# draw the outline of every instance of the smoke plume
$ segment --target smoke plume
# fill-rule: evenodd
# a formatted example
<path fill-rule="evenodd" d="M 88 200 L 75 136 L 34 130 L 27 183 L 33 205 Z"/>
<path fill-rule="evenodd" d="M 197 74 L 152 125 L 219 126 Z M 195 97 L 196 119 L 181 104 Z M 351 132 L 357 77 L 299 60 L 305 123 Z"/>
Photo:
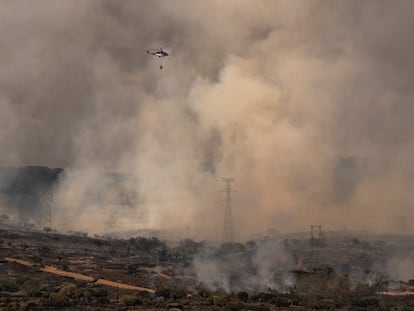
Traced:
<path fill-rule="evenodd" d="M 212 247 L 206 249 L 195 256 L 191 268 L 196 277 L 197 281 L 211 290 L 223 290 L 229 293 L 245 290 L 252 291 L 265 291 L 269 289 L 276 290 L 281 292 L 286 291 L 293 286 L 295 282 L 293 274 L 288 272 L 293 269 L 293 257 L 290 251 L 284 247 L 283 242 L 272 239 L 266 239 L 268 240 L 258 241 L 258 245 L 247 243 L 247 248 L 243 244 L 223 245 L 217 250 Z"/>
<path fill-rule="evenodd" d="M 0 0 L 0 146 L 0 167 L 39 165 L 64 168 L 67 173 L 54 197 L 53 223 L 57 227 L 98 232 L 109 230 L 149 228 L 174 229 L 178 236 L 220 240 L 224 214 L 221 176 L 236 177 L 233 210 L 236 237 L 241 240 L 272 228 L 282 231 L 303 230 L 313 223 L 322 223 L 326 229 L 347 228 L 413 233 L 412 184 L 414 178 L 413 101 L 413 41 L 409 40 L 414 24 L 414 2 L 408 0 L 380 1 L 375 0 L 330 2 L 317 0 L 238 1 L 94 1 L 41 0 L 36 2 Z M 129 175 L 121 200 L 112 200 L 114 188 L 105 176 L 109 171 Z M 145 53 L 146 49 L 161 47 L 171 54 L 163 60 L 164 70 L 159 70 L 160 60 Z M 100 188 L 100 199 L 86 200 Z"/>

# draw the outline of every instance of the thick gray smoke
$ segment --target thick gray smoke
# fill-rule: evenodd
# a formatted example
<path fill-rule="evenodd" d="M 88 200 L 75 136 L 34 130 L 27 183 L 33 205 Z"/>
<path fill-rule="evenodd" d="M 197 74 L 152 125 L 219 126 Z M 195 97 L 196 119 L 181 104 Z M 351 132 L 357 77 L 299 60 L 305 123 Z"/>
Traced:
<path fill-rule="evenodd" d="M 58 226 L 97 232 L 110 229 L 161 228 L 175 229 L 178 235 L 199 238 L 220 238 L 223 212 L 220 176 L 237 176 L 234 211 L 237 238 L 242 239 L 271 228 L 283 231 L 302 230 L 312 223 L 322 223 L 325 228 L 350 228 L 413 233 L 411 222 L 413 217 L 411 184 L 414 178 L 413 101 L 413 41 L 409 39 L 414 25 L 414 2 L 409 0 L 381 1 L 376 0 L 324 1 L 317 0 L 233 1 L 68 1 L 60 0 L 20 1 L 0 0 L 0 126 L 0 166 L 40 165 L 65 168 L 70 171 L 55 198 L 54 223 Z M 92 185 L 103 190 L 101 176 L 108 171 L 129 173 L 134 181 L 135 202 L 127 208 L 107 203 L 88 209 L 83 198 Z M 163 47 L 172 55 L 164 60 L 164 70 L 159 69 L 159 60 L 146 54 L 145 49 Z M 147 215 L 142 218 L 135 216 L 143 209 Z"/>
<path fill-rule="evenodd" d="M 401 255 L 393 254 L 395 255 L 390 257 L 386 265 L 386 271 L 392 280 L 399 280 L 408 281 L 414 279 L 414 252 L 411 251 L 409 254 Z"/>
<path fill-rule="evenodd" d="M 235 292 L 243 290 L 254 291 L 265 291 L 269 289 L 280 291 L 286 291 L 294 285 L 294 276 L 288 272 L 294 268 L 292 254 L 284 246 L 282 242 L 271 239 L 260 241 L 257 246 L 247 244 L 247 249 L 242 244 L 236 245 L 222 245 L 218 251 L 213 248 L 207 249 L 196 256 L 192 263 L 192 269 L 196 276 L 197 281 L 206 287 L 212 290 L 223 290 L 227 292 Z"/>

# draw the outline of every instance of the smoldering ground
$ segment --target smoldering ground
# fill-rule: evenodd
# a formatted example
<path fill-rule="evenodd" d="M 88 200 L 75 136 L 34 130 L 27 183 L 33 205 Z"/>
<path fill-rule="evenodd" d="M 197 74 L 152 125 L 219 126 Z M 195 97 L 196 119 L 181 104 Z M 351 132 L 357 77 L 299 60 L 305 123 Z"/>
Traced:
<path fill-rule="evenodd" d="M 1 0 L 0 5 L 0 126 L 1 166 L 44 165 L 78 171 L 64 181 L 55 196 L 54 221 L 57 225 L 92 231 L 153 227 L 173 227 L 184 236 L 220 239 L 222 212 L 220 176 L 237 176 L 234 210 L 234 220 L 239 240 L 273 227 L 283 231 L 302 230 L 312 223 L 322 223 L 328 228 L 346 227 L 360 229 L 413 233 L 410 221 L 413 217 L 411 184 L 414 179 L 412 126 L 413 70 L 411 30 L 414 22 L 412 1 L 348 1 L 344 2 L 308 1 L 153 1 L 149 2 L 127 1 L 17 1 Z M 109 171 L 126 172 L 135 176 L 139 202 L 182 195 L 188 201 L 147 206 L 147 217 L 143 224 L 130 218 L 139 208 L 137 203 L 122 215 L 120 207 L 107 205 L 105 213 L 89 212 L 86 205 L 76 205 L 85 190 L 80 186 L 99 183 L 99 176 Z M 159 69 L 159 60 L 146 54 L 145 49 L 161 47 L 172 55 L 165 59 L 163 71 Z"/>
<path fill-rule="evenodd" d="M 211 290 L 223 290 L 227 292 L 236 292 L 245 290 L 252 291 L 265 291 L 269 289 L 276 290 L 280 292 L 286 291 L 295 284 L 294 276 L 288 272 L 294 268 L 294 260 L 291 252 L 283 246 L 283 242 L 272 239 L 266 239 L 257 243 L 251 241 L 245 245 L 241 244 L 224 244 L 219 248 L 207 247 L 203 249 L 194 257 L 189 272 L 194 274 L 198 282 Z"/>

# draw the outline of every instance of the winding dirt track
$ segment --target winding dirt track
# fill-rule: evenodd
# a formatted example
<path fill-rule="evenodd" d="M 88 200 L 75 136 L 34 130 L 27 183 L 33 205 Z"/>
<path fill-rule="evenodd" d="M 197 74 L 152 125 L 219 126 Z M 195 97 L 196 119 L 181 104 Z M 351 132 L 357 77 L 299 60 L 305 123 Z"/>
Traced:
<path fill-rule="evenodd" d="M 150 293 L 154 293 L 156 292 L 152 289 L 145 288 L 141 287 L 134 286 L 126 284 L 108 280 L 102 279 L 98 279 L 95 283 L 97 284 L 110 286 L 125 289 L 127 289 L 139 291 L 145 291 Z"/>
<path fill-rule="evenodd" d="M 392 296 L 409 296 L 414 295 L 414 292 L 410 291 L 399 291 L 401 292 L 395 291 L 389 291 L 387 292 L 380 292 L 377 294 Z"/>
<path fill-rule="evenodd" d="M 34 266 L 34 264 L 27 261 L 13 258 L 9 257 L 5 257 L 5 260 L 9 262 L 12 262 L 17 263 L 21 265 L 27 266 L 29 267 Z"/>
<path fill-rule="evenodd" d="M 61 270 L 56 268 L 52 266 L 47 266 L 43 268 L 38 269 L 41 271 L 50 273 L 61 276 L 65 277 L 69 277 L 77 280 L 88 281 L 93 282 L 94 281 L 93 277 L 92 277 L 78 273 L 70 272 Z"/>
<path fill-rule="evenodd" d="M 166 279 L 171 279 L 172 277 L 166 274 L 165 274 L 161 271 L 161 267 L 157 266 L 153 268 L 144 268 L 144 270 L 146 270 L 148 272 L 157 274 L 158 276 Z"/>
<path fill-rule="evenodd" d="M 52 266 L 47 266 L 38 270 L 40 271 L 50 273 L 61 276 L 66 277 L 72 278 L 77 280 L 88 281 L 101 285 L 109 286 L 118 288 L 125 289 L 140 291 L 145 291 L 151 293 L 155 293 L 155 290 L 147 288 L 129 285 L 124 283 L 107 280 L 103 279 L 99 279 L 96 281 L 94 281 L 94 278 L 90 276 L 78 273 L 70 272 L 58 269 Z M 12 262 L 22 265 L 30 267 L 34 267 L 34 264 L 28 261 L 13 258 L 9 257 L 5 257 L 5 261 Z"/>

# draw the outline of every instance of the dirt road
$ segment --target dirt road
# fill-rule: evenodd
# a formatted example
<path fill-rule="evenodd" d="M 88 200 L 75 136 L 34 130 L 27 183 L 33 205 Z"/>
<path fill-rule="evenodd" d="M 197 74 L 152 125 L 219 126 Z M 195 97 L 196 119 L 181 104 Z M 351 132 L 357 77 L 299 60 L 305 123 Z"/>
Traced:
<path fill-rule="evenodd" d="M 102 285 L 125 289 L 140 291 L 145 291 L 151 293 L 155 293 L 155 290 L 147 288 L 130 285 L 124 283 L 101 279 L 94 281 L 94 278 L 90 276 L 78 273 L 61 270 L 55 267 L 51 266 L 45 266 L 47 267 L 40 268 L 39 271 L 50 273 L 61 276 L 66 277 L 72 278 L 78 280 L 93 282 L 97 284 Z M 13 258 L 9 257 L 5 257 L 5 261 L 12 262 L 22 265 L 30 267 L 34 267 L 34 264 L 28 261 Z"/>
<path fill-rule="evenodd" d="M 386 292 L 379 292 L 377 293 L 381 295 L 396 296 L 409 296 L 414 295 L 414 292 L 410 291 L 388 291 Z"/>
<path fill-rule="evenodd" d="M 58 269 L 52 266 L 47 266 L 43 268 L 38 269 L 41 271 L 50 273 L 61 276 L 68 277 L 78 280 L 86 281 L 90 281 L 92 282 L 94 281 L 93 277 L 92 277 L 78 273 L 70 272 Z"/>

